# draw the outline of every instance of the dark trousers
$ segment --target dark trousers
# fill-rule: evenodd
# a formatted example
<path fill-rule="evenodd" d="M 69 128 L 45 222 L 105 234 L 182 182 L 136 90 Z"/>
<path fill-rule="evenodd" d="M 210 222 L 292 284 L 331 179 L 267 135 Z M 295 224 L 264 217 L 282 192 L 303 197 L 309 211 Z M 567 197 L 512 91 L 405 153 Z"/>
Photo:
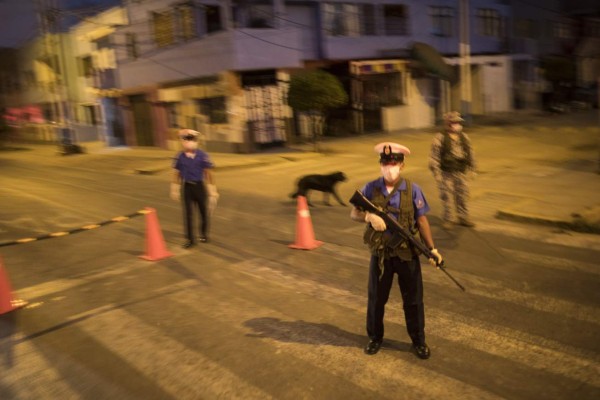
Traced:
<path fill-rule="evenodd" d="M 194 242 L 193 225 L 193 213 L 194 205 L 197 205 L 200 219 L 199 227 L 201 236 L 206 237 L 208 230 L 207 196 L 207 192 L 203 181 L 199 182 L 185 182 L 182 186 L 182 197 L 184 205 L 184 224 L 186 228 L 186 236 L 189 241 Z"/>
<path fill-rule="evenodd" d="M 424 329 L 425 325 L 423 297 L 423 287 L 420 262 L 418 258 L 408 261 L 404 261 L 397 257 L 393 257 L 384 261 L 384 272 L 380 279 L 379 260 L 378 256 L 372 256 L 370 261 L 368 292 L 367 331 L 369 338 L 373 340 L 382 340 L 384 336 L 384 321 L 385 306 L 388 300 L 395 273 L 398 275 L 398 283 L 402 297 L 406 327 L 413 344 L 420 345 L 425 344 L 425 336 Z"/>

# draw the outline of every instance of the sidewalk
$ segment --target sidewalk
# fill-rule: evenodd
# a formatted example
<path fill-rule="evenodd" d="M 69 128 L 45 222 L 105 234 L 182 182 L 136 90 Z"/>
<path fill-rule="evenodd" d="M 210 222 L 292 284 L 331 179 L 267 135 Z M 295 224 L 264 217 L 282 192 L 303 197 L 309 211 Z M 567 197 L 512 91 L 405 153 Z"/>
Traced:
<path fill-rule="evenodd" d="M 495 217 L 525 223 L 541 224 L 574 231 L 600 234 L 600 128 L 598 124 L 597 109 L 587 112 L 551 117 L 537 113 L 510 113 L 476 118 L 467 130 L 476 148 L 480 175 L 477 182 L 485 188 L 472 191 L 473 202 L 485 203 L 486 207 L 497 205 Z M 409 130 L 390 133 L 338 138 L 327 138 L 320 145 L 322 153 L 314 153 L 312 144 L 298 145 L 251 154 L 210 153 L 217 171 L 241 168 L 249 168 L 292 161 L 317 160 L 328 155 L 343 154 L 364 154 L 367 147 L 380 140 L 410 141 L 410 147 L 426 155 L 435 127 L 421 130 Z M 10 157 L 20 152 L 19 158 L 32 157 L 32 161 L 59 166 L 96 169 L 101 168 L 146 175 L 164 173 L 171 169 L 174 152 L 165 149 L 119 147 L 90 149 L 86 154 L 65 156 L 58 155 L 56 145 L 13 145 L 27 149 L 22 151 L 0 151 L 0 158 Z"/>

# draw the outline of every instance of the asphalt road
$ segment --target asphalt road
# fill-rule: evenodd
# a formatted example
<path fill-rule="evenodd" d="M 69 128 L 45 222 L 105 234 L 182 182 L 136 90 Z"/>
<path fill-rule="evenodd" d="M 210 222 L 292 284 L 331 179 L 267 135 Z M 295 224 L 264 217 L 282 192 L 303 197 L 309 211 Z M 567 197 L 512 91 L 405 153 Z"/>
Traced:
<path fill-rule="evenodd" d="M 349 220 L 349 207 L 320 205 L 316 194 L 311 215 L 316 237 L 326 243 L 313 251 L 290 250 L 287 245 L 294 241 L 296 204 L 287 198 L 296 177 L 311 172 L 345 171 L 352 179 L 339 188 L 344 199 L 379 172 L 368 156 L 339 153 L 316 159 L 216 173 L 221 198 L 213 223 L 210 243 L 183 251 L 180 206 L 168 199 L 168 173 L 144 177 L 84 163 L 75 168 L 22 163 L 17 156 L 2 160 L 0 241 L 66 230 L 131 213 L 148 206 L 156 209 L 167 246 L 174 256 L 155 263 L 138 258 L 144 253 L 144 216 L 112 224 L 87 232 L 1 248 L 0 253 L 16 295 L 31 302 L 28 307 L 0 317 L 0 399 L 373 399 L 377 398 L 516 399 L 595 399 L 600 397 L 599 276 L 597 236 L 571 233 L 495 220 L 485 207 L 474 204 L 478 225 L 475 231 L 457 227 L 453 232 L 442 231 L 437 210 L 430 215 L 436 242 L 446 259 L 450 271 L 468 290 L 464 294 L 441 272 L 424 264 L 427 339 L 433 357 L 423 362 L 410 353 L 398 289 L 393 290 L 386 314 L 386 339 L 383 350 L 375 356 L 363 355 L 368 253 L 362 244 L 362 226 Z M 423 186 L 434 209 L 439 206 L 423 165 L 407 166 L 407 172 Z"/>

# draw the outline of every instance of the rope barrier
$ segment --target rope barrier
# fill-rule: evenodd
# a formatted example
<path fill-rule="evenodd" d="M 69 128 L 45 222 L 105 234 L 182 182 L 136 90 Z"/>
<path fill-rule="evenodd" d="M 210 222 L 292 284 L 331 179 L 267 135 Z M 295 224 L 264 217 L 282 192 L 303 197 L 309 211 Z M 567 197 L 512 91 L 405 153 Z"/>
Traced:
<path fill-rule="evenodd" d="M 149 214 L 151 211 L 144 209 L 124 216 L 119 216 L 94 224 L 87 225 L 67 231 L 56 232 L 34 237 L 23 238 L 11 241 L 0 242 L 0 247 L 3 247 L 33 242 L 52 238 L 61 237 L 73 234 L 87 231 L 99 228 L 113 223 L 125 221 L 138 216 Z"/>

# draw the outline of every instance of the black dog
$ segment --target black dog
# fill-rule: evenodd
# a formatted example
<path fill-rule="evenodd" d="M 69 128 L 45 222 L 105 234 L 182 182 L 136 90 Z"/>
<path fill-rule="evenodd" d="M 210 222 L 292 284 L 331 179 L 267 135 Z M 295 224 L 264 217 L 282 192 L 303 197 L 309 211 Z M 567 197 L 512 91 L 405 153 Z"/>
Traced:
<path fill-rule="evenodd" d="M 317 174 L 302 176 L 297 183 L 297 192 L 290 194 L 290 198 L 295 198 L 298 196 L 302 196 L 306 197 L 308 205 L 311 205 L 308 195 L 310 190 L 323 192 L 323 200 L 324 204 L 329 205 L 329 194 L 333 194 L 337 201 L 342 205 L 346 205 L 341 199 L 335 190 L 335 186 L 340 182 L 346 181 L 347 179 L 346 175 L 342 172 L 338 171 L 327 175 L 321 175 Z"/>

